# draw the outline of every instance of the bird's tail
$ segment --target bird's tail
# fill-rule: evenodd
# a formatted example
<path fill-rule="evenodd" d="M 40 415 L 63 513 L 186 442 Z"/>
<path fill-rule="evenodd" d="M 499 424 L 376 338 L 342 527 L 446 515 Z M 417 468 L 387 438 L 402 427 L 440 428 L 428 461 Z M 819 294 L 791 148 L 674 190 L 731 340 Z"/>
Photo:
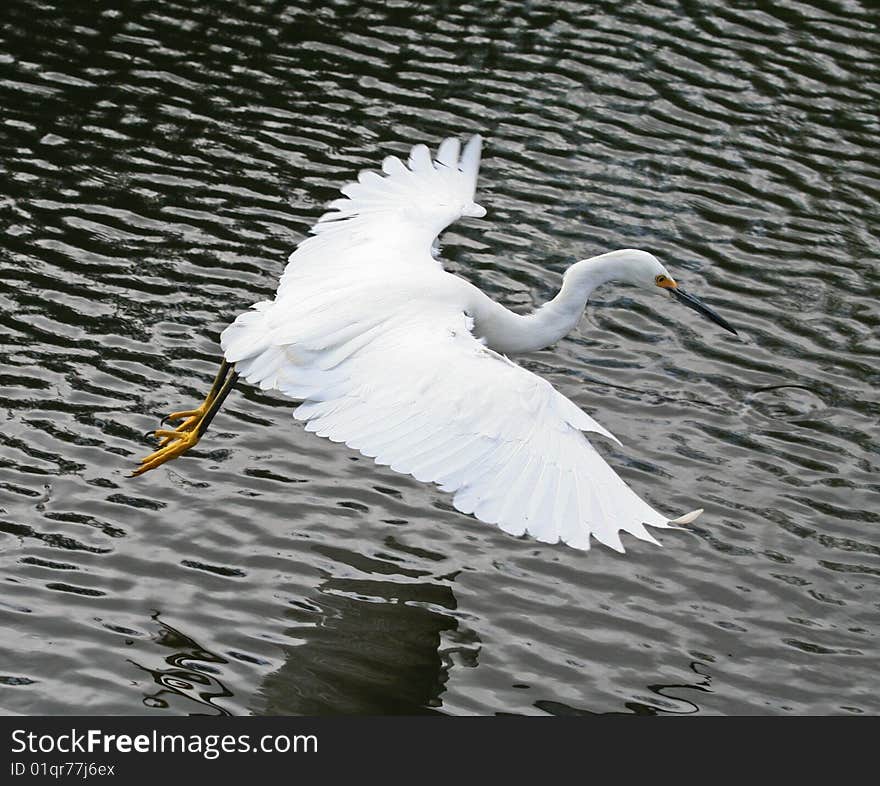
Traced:
<path fill-rule="evenodd" d="M 278 376 L 286 360 L 284 348 L 273 344 L 271 328 L 268 317 L 269 312 L 274 303 L 270 301 L 261 301 L 240 315 L 221 334 L 220 342 L 227 362 L 234 364 L 238 374 L 249 382 L 265 390 L 277 387 Z"/>

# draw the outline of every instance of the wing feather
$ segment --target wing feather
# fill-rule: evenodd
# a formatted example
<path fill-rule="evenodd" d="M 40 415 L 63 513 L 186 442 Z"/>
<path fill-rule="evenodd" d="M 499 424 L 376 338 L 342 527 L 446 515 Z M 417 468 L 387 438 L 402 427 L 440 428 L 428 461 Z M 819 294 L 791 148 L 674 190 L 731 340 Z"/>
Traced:
<path fill-rule="evenodd" d="M 450 137 L 442 141 L 438 149 L 436 159 L 438 163 L 448 168 L 457 168 L 460 156 L 461 144 L 459 138 Z"/>

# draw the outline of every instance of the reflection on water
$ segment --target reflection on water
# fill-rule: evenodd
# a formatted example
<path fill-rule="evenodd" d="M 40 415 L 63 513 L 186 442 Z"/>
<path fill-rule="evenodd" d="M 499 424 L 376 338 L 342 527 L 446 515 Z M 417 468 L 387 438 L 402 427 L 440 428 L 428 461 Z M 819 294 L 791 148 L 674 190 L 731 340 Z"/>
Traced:
<path fill-rule="evenodd" d="M 175 651 L 173 655 L 166 656 L 165 661 L 169 668 L 152 669 L 136 664 L 149 674 L 160 688 L 144 696 L 145 707 L 166 709 L 179 697 L 204 705 L 206 710 L 211 709 L 215 711 L 206 714 L 230 714 L 212 700 L 224 699 L 233 695 L 211 672 L 216 670 L 216 666 L 227 662 L 224 658 L 207 651 L 192 639 L 167 624 L 159 622 L 161 627 L 155 641 L 158 645 Z M 183 701 L 184 709 L 192 714 L 203 714 L 192 711 Z"/>
<path fill-rule="evenodd" d="M 451 587 L 425 583 L 405 583 L 377 580 L 331 578 L 319 586 L 314 602 L 301 602 L 286 612 L 293 625 L 284 632 L 297 646 L 284 647 L 285 663 L 262 682 L 260 693 L 264 703 L 259 711 L 271 714 L 320 715 L 329 713 L 362 714 L 425 714 L 443 705 L 441 699 L 450 666 L 447 634 L 457 634 L 458 621 L 441 610 L 456 608 Z"/>
<path fill-rule="evenodd" d="M 0 576 L 0 708 L 20 713 L 612 713 L 877 713 L 880 551 L 876 437 L 880 309 L 877 140 L 880 69 L 875 13 L 859 2 L 689 3 L 217 3 L 205 5 L 139 0 L 119 10 L 87 4 L 18 2 L 6 9 L 0 39 L 0 227 Z M 675 276 L 736 322 L 742 337 L 721 335 L 684 309 L 621 286 L 600 290 L 578 329 L 555 348 L 522 359 L 624 440 L 624 447 L 598 445 L 629 482 L 660 510 L 707 509 L 691 532 L 665 534 L 663 549 L 629 542 L 625 559 L 599 548 L 588 555 L 511 538 L 452 511 L 446 496 L 301 431 L 283 398 L 240 385 L 193 455 L 133 482 L 125 476 L 159 415 L 202 396 L 216 369 L 218 332 L 243 308 L 272 294 L 286 257 L 343 181 L 412 143 L 478 131 L 487 139 L 480 198 L 490 216 L 449 232 L 444 247 L 447 266 L 513 309 L 528 309 L 553 294 L 567 263 L 612 248 L 639 246 L 657 253 Z"/>
<path fill-rule="evenodd" d="M 460 665 L 477 666 L 479 639 L 445 611 L 456 609 L 450 585 L 423 580 L 419 571 L 410 571 L 409 582 L 328 577 L 316 589 L 313 598 L 291 601 L 285 615 L 287 625 L 281 632 L 287 643 L 280 647 L 281 665 L 262 679 L 253 709 L 264 714 L 282 715 L 369 714 L 425 714 L 437 711 L 453 659 Z M 207 650 L 189 636 L 153 616 L 158 628 L 151 636 L 156 647 L 172 651 L 158 668 L 131 661 L 150 676 L 154 683 L 146 687 L 143 703 L 154 710 L 176 707 L 178 712 L 193 714 L 230 714 L 223 700 L 234 696 L 219 676 L 230 659 Z M 364 558 L 337 548 L 320 549 L 345 564 L 364 564 Z M 396 575 L 395 563 L 372 559 L 370 567 L 380 575 Z M 259 667 L 269 662 L 238 652 L 230 655 Z"/>

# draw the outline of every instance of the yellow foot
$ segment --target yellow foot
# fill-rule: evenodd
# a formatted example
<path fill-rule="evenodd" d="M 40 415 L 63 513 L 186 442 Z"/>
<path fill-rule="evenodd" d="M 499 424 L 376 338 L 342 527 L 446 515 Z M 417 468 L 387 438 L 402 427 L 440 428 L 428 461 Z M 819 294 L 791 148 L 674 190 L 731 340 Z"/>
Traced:
<path fill-rule="evenodd" d="M 140 461 L 140 466 L 131 473 L 130 477 L 136 477 L 165 463 L 185 453 L 199 441 L 200 437 L 196 429 L 191 429 L 183 431 L 158 429 L 154 434 L 161 439 L 159 448 Z"/>
<path fill-rule="evenodd" d="M 183 432 L 195 431 L 201 421 L 207 412 L 210 402 L 208 400 L 195 409 L 176 412 L 170 414 L 163 418 L 163 423 L 167 421 L 173 421 L 182 420 L 184 421 L 173 429 L 169 430 L 165 429 L 160 429 L 155 432 L 156 437 L 160 438 L 159 447 L 163 447 L 167 446 Z"/>
<path fill-rule="evenodd" d="M 172 413 L 166 416 L 163 420 L 168 421 L 180 420 L 185 419 L 200 418 L 204 415 L 208 408 L 210 401 L 207 400 L 198 407 L 194 409 L 181 411 Z"/>
<path fill-rule="evenodd" d="M 136 477 L 182 455 L 198 442 L 228 395 L 238 376 L 233 366 L 224 360 L 221 364 L 207 397 L 197 408 L 172 413 L 161 421 L 183 421 L 175 427 L 167 429 L 161 428 L 155 431 L 155 436 L 158 440 L 157 449 L 140 462 L 140 466 L 131 473 L 130 477 Z"/>

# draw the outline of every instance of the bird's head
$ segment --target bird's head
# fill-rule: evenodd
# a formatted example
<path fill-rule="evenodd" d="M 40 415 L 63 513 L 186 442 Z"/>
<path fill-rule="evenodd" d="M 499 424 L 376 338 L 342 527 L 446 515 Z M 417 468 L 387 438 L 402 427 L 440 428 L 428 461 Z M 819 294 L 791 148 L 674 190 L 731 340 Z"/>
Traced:
<path fill-rule="evenodd" d="M 627 249 L 621 252 L 611 252 L 620 254 L 617 279 L 651 291 L 659 290 L 669 294 L 672 298 L 696 311 L 706 318 L 732 333 L 737 334 L 736 330 L 722 317 L 698 298 L 683 289 L 656 257 L 647 252 L 631 249 Z"/>

